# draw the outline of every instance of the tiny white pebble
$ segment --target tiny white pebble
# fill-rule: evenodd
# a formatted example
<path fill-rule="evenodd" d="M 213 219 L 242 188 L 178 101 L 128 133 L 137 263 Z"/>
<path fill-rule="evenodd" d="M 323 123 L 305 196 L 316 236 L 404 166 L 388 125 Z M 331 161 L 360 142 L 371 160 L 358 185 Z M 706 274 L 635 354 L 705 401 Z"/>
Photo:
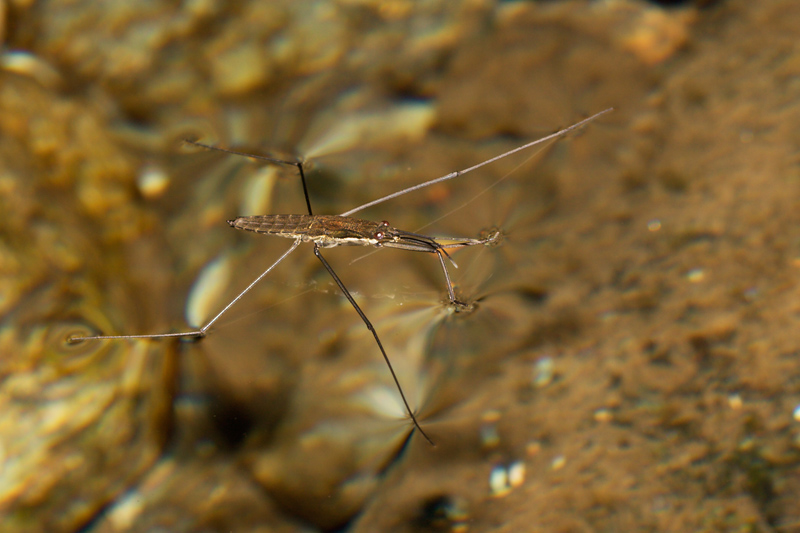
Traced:
<path fill-rule="evenodd" d="M 705 271 L 701 268 L 695 268 L 686 273 L 686 277 L 690 282 L 694 283 L 698 283 L 702 281 L 705 277 Z"/>
<path fill-rule="evenodd" d="M 161 168 L 155 165 L 146 165 L 140 173 L 137 179 L 137 185 L 141 193 L 145 198 L 152 199 L 160 197 L 165 192 L 169 185 L 170 179 L 166 172 Z"/>
<path fill-rule="evenodd" d="M 554 362 L 552 357 L 546 356 L 538 359 L 534 366 L 534 373 L 533 382 L 535 387 L 540 388 L 546 386 L 552 381 L 554 374 Z"/>
<path fill-rule="evenodd" d="M 493 468 L 490 474 L 489 481 L 490 492 L 493 497 L 502 497 L 508 494 L 511 489 L 508 482 L 508 473 L 505 467 L 501 465 L 498 465 Z"/>
<path fill-rule="evenodd" d="M 594 417 L 595 421 L 600 422 L 607 422 L 611 421 L 613 417 L 612 413 L 609 409 L 605 408 L 599 408 L 594 413 Z"/>
<path fill-rule="evenodd" d="M 742 397 L 738 394 L 733 394 L 728 397 L 728 402 L 731 409 L 738 410 L 742 408 L 743 404 Z"/>
<path fill-rule="evenodd" d="M 515 488 L 519 487 L 524 483 L 525 475 L 525 464 L 521 461 L 517 461 L 508 466 L 508 482 L 511 488 Z"/>

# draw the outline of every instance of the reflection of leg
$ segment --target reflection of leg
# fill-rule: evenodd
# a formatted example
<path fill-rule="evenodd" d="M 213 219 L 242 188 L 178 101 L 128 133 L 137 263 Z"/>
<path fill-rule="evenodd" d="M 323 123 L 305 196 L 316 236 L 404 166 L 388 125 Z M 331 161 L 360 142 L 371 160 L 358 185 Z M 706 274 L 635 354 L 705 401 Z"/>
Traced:
<path fill-rule="evenodd" d="M 364 322 L 366 326 L 372 333 L 388 367 L 407 411 L 414 425 L 431 445 L 434 444 L 421 427 L 418 422 L 407 401 L 395 372 L 375 329 L 369 320 L 346 288 L 343 283 L 327 261 L 325 260 L 320 251 L 318 245 L 314 245 L 314 253 L 332 277 L 340 289 Z"/>
<path fill-rule="evenodd" d="M 199 330 L 185 332 L 152 334 L 114 335 L 72 336 L 67 338 L 67 343 L 77 343 L 88 340 L 117 339 L 137 339 L 174 338 L 172 337 L 198 339 L 205 337 L 210 327 L 225 313 L 291 253 L 294 251 L 301 242 L 298 238 L 287 251 L 283 254 L 268 268 L 263 272 L 232 300 L 215 316 Z"/>

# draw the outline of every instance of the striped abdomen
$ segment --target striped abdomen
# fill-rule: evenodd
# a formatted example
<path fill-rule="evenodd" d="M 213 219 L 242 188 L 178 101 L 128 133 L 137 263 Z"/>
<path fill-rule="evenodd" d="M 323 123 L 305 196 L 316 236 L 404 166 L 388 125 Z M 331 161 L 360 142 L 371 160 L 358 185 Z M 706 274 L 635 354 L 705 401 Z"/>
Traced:
<path fill-rule="evenodd" d="M 323 246 L 350 245 L 374 245 L 380 240 L 388 225 L 384 222 L 376 222 L 355 218 L 332 215 L 305 215 L 291 214 L 289 215 L 263 215 L 238 217 L 227 222 L 234 228 L 270 235 L 274 235 L 294 239 L 298 238 L 305 242 L 315 242 Z"/>

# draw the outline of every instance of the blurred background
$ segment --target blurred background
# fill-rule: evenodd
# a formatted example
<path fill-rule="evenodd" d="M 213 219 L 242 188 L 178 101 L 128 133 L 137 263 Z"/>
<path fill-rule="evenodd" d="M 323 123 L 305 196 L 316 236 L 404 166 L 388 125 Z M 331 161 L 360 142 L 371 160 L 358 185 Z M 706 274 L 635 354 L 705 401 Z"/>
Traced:
<path fill-rule="evenodd" d="M 4 0 L 0 5 L 0 518 L 3 531 L 92 532 L 159 531 L 800 531 L 800 326 L 800 44 L 800 6 L 790 0 L 650 2 L 642 0 L 462 1 L 145 1 L 119 2 Z M 215 324 L 201 341 L 145 340 L 65 342 L 70 335 L 158 333 L 190 330 L 204 324 L 287 249 L 291 241 L 232 230 L 225 221 L 238 215 L 306 212 L 297 170 L 188 146 L 184 139 L 305 163 L 314 214 L 338 214 L 388 193 L 465 168 L 612 106 L 616 109 L 565 138 L 358 213 L 412 232 L 473 238 L 499 228 L 500 243 L 454 252 L 453 283 L 469 312 L 453 312 L 436 257 L 402 251 L 337 248 L 324 253 L 374 324 L 432 446 L 412 429 L 374 339 L 307 246 L 301 246 Z"/>

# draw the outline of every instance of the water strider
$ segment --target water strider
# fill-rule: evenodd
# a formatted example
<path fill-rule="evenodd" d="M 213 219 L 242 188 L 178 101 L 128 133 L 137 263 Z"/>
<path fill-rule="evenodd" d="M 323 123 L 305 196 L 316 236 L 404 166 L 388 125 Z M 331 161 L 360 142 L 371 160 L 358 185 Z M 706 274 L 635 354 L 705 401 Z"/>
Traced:
<path fill-rule="evenodd" d="M 307 188 L 302 162 L 287 161 L 233 151 L 189 141 L 191 143 L 205 148 L 297 167 L 301 178 L 308 214 L 241 216 L 228 221 L 233 228 L 294 239 L 294 244 L 232 300 L 215 316 L 198 330 L 173 333 L 119 335 L 69 336 L 68 342 L 108 339 L 167 338 L 173 337 L 194 338 L 204 337 L 215 322 L 303 242 L 314 243 L 314 254 L 318 258 L 372 334 L 388 367 L 408 414 L 414 425 L 429 443 L 434 444 L 421 427 L 407 400 L 387 354 L 374 327 L 331 266 L 321 254 L 320 249 L 351 245 L 382 247 L 437 254 L 445 279 L 451 305 L 464 306 L 456 298 L 446 265 L 445 257 L 452 262 L 447 250 L 496 242 L 500 232 L 494 232 L 482 239 L 460 238 L 441 239 L 451 242 L 441 243 L 435 238 L 394 228 L 387 221 L 375 222 L 349 216 L 362 210 L 419 189 L 460 176 L 515 153 L 556 138 L 562 137 L 613 109 L 609 108 L 554 133 L 511 150 L 470 167 L 399 191 L 354 208 L 339 215 L 313 215 Z"/>

